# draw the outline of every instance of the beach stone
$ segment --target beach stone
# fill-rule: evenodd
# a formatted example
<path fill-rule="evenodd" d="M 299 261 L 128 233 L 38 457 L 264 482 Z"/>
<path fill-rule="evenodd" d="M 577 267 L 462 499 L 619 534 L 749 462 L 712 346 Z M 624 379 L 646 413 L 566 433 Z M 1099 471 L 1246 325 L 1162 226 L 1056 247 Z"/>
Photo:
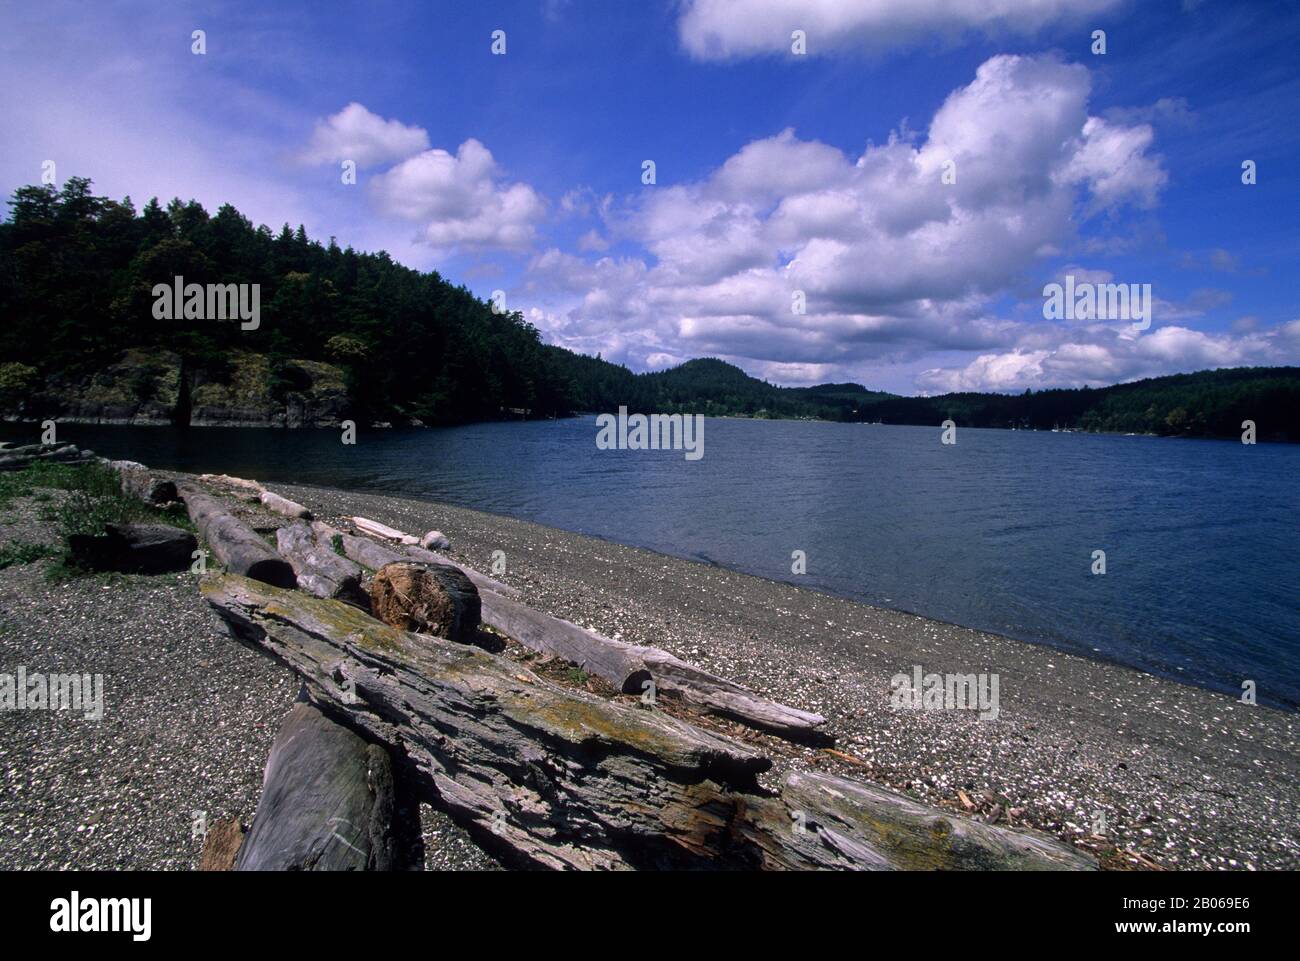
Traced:
<path fill-rule="evenodd" d="M 188 569 L 198 542 L 193 535 L 181 529 L 165 525 L 127 524 L 107 524 L 100 535 L 73 535 L 67 540 L 72 561 L 78 565 L 92 570 L 152 574 Z"/>
<path fill-rule="evenodd" d="M 419 542 L 421 547 L 427 550 L 444 550 L 450 547 L 449 539 L 442 533 L 436 530 L 432 530 L 423 535 Z"/>

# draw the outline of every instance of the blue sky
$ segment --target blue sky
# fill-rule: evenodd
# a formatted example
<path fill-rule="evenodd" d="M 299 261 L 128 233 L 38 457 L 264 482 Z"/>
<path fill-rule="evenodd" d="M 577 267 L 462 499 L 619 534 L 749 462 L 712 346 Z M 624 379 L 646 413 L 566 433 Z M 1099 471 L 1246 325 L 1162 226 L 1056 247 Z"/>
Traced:
<path fill-rule="evenodd" d="M 1300 142 L 1297 4 L 1107 0 L 684 0 L 521 0 L 515 3 L 7 4 L 0 13 L 0 179 L 6 192 L 39 180 L 42 161 L 55 160 L 58 178 L 88 176 L 109 196 L 197 198 L 212 210 L 229 201 L 257 222 L 290 224 L 442 274 L 486 297 L 497 289 L 553 342 L 645 370 L 716 355 L 781 384 L 847 380 L 905 393 L 1101 384 L 1205 367 L 1300 363 L 1300 305 L 1297 301 Z M 1042 288 L 1069 273 L 1079 282 L 1152 284 L 1153 319 L 1146 331 L 1115 320 L 1045 320 Z M 1241 183 L 1242 161 L 1256 161 L 1258 183 Z M 206 54 L 191 53 L 192 30 L 206 31 Z M 342 183 L 341 162 L 357 162 L 357 184 Z M 505 30 L 506 54 L 491 53 L 493 30 Z M 643 161 L 655 161 L 656 184 L 642 184 Z M 1106 32 L 1106 54 L 1091 52 L 1096 29 Z M 791 52 L 794 30 L 805 34 L 807 54 Z"/>

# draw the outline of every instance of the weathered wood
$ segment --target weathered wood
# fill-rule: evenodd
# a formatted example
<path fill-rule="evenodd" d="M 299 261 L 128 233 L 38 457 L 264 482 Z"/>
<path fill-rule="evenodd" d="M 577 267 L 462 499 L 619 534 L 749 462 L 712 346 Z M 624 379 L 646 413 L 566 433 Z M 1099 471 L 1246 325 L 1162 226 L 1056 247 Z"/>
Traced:
<path fill-rule="evenodd" d="M 516 596 L 518 592 L 513 588 L 464 565 L 455 562 L 443 555 L 417 547 L 401 545 L 388 546 L 378 544 L 367 538 L 343 533 L 325 523 L 317 521 L 312 526 L 317 538 L 323 542 L 335 544 L 335 537 L 340 548 L 348 558 L 372 570 L 377 570 L 387 564 L 403 560 L 410 560 L 426 563 L 456 566 L 462 570 L 480 591 L 489 590 L 504 596 Z"/>
<path fill-rule="evenodd" d="M 370 583 L 370 610 L 380 621 L 403 630 L 433 635 L 470 644 L 477 635 L 481 613 L 479 593 L 464 572 L 454 566 L 400 561 L 386 565 L 377 571 Z"/>
<path fill-rule="evenodd" d="M 36 462 L 46 462 L 59 464 L 91 462 L 97 460 L 92 451 L 79 449 L 76 445 L 63 442 L 54 444 L 35 444 L 5 449 L 0 455 L 0 471 L 21 470 Z"/>
<path fill-rule="evenodd" d="M 255 481 L 228 475 L 201 474 L 198 478 L 202 481 L 240 488 L 254 494 L 260 494 L 262 490 L 261 484 Z"/>
<path fill-rule="evenodd" d="M 196 871 L 232 871 L 245 834 L 244 829 L 237 818 L 230 818 L 217 821 L 209 830 L 205 838 Z"/>
<path fill-rule="evenodd" d="M 907 845 L 924 843 L 924 832 L 915 830 L 914 807 L 937 819 L 956 821 L 957 817 L 895 795 L 909 840 L 902 845 L 890 835 L 889 804 L 882 799 L 875 808 L 853 793 L 846 801 L 802 785 L 779 796 L 760 788 L 756 778 L 771 762 L 735 740 L 708 733 L 657 710 L 614 703 L 555 685 L 501 657 L 435 637 L 413 635 L 382 624 L 353 608 L 227 574 L 204 577 L 200 591 L 237 637 L 275 656 L 302 676 L 316 698 L 347 714 L 350 725 L 405 752 L 423 791 L 491 844 L 521 863 L 550 868 L 698 867 L 787 869 L 907 867 L 922 860 Z M 1017 854 L 1023 867 L 1082 868 L 1091 862 L 1056 842 L 1017 830 L 965 823 L 934 833 L 941 866 L 983 868 L 992 864 L 986 841 L 976 850 L 964 841 L 972 832 Z M 860 814 L 875 822 L 849 823 Z"/>
<path fill-rule="evenodd" d="M 529 648 L 563 658 L 608 681 L 626 693 L 644 693 L 650 683 L 656 692 L 670 692 L 703 709 L 789 738 L 824 743 L 831 739 L 821 731 L 826 718 L 763 698 L 744 687 L 693 666 L 660 649 L 618 641 L 572 623 L 531 609 L 522 603 L 487 591 L 481 591 L 484 622 Z"/>
<path fill-rule="evenodd" d="M 336 553 L 329 544 L 319 541 L 311 527 L 305 523 L 296 523 L 279 528 L 276 533 L 278 552 L 292 565 L 299 588 L 317 597 L 338 599 L 358 606 L 365 610 L 370 610 L 370 594 L 363 584 L 364 573 L 359 565 Z"/>
<path fill-rule="evenodd" d="M 529 608 L 504 592 L 517 595 L 514 590 L 467 568 L 463 568 L 480 592 L 482 621 L 528 648 L 568 660 L 626 692 L 643 694 L 649 681 L 657 691 L 674 693 L 700 708 L 794 740 L 824 744 L 834 740 L 822 731 L 826 718 L 766 699 L 742 686 L 699 669 L 662 650 L 617 641 L 564 620 Z M 313 526 L 319 538 L 337 537 L 346 556 L 373 569 L 406 557 L 433 563 L 453 563 L 441 555 L 410 546 L 387 547 L 361 537 L 342 534 L 320 523 Z"/>
<path fill-rule="evenodd" d="M 366 534 L 406 545 L 419 546 L 419 539 L 415 537 L 376 521 L 361 517 L 352 517 L 351 520 L 356 528 Z"/>
<path fill-rule="evenodd" d="M 234 869 L 238 871 L 279 870 L 331 871 L 344 870 L 391 870 L 395 866 L 393 773 L 386 749 L 368 742 L 306 702 L 294 705 L 273 743 L 264 776 L 263 791 L 251 829 L 240 848 Z"/>
<path fill-rule="evenodd" d="M 191 565 L 198 541 L 189 532 L 167 525 L 145 524 L 119 524 L 109 523 L 96 535 L 74 534 L 68 538 L 68 554 L 75 564 L 91 570 L 146 574 L 156 574 L 187 569 Z"/>
<path fill-rule="evenodd" d="M 204 493 L 192 484 L 181 484 L 177 490 L 185 502 L 189 515 L 204 537 L 215 558 L 229 570 L 276 586 L 291 587 L 297 582 L 291 564 L 278 554 L 250 528 L 232 514 L 220 500 Z"/>
<path fill-rule="evenodd" d="M 109 465 L 119 473 L 121 492 L 153 505 L 161 505 L 177 500 L 178 496 L 177 488 L 174 482 L 157 478 L 149 474 L 146 467 L 132 462 L 113 462 Z"/>
<path fill-rule="evenodd" d="M 284 516 L 297 519 L 312 520 L 312 513 L 304 506 L 263 488 L 259 495 L 260 502 L 269 509 Z"/>

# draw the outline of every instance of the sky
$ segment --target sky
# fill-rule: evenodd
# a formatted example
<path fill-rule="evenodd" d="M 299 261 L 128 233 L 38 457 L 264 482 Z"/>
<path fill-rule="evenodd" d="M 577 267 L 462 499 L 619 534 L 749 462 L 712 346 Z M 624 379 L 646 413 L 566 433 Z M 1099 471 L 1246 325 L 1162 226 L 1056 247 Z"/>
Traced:
<path fill-rule="evenodd" d="M 0 3 L 0 187 L 6 192 L 39 180 L 52 159 L 56 178 L 91 177 L 99 194 L 233 204 L 256 223 L 304 225 L 312 237 L 390 255 L 518 310 L 548 342 L 648 371 L 711 355 L 780 385 L 851 381 L 903 394 L 1101 385 L 1206 368 L 1300 363 L 1299 4 L 1184 0 L 522 0 L 518 2 Z M 1119 317 L 1049 318 L 1043 290 L 1070 275 L 1076 284 L 1150 284 L 1150 326 Z"/>

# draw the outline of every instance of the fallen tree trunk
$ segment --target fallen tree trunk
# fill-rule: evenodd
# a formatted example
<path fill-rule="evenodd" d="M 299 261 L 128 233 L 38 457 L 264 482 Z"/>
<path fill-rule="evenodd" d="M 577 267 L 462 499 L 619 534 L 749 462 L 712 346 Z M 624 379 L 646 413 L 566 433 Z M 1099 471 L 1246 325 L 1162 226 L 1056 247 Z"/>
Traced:
<path fill-rule="evenodd" d="M 738 742 L 717 736 L 653 710 L 613 703 L 554 685 L 503 658 L 437 638 L 412 635 L 379 623 L 348 605 L 313 598 L 228 574 L 204 577 L 200 591 L 237 637 L 272 654 L 302 675 L 315 697 L 347 713 L 351 725 L 405 752 L 430 798 L 479 831 L 482 839 L 528 865 L 553 868 L 898 868 L 919 861 L 908 845 L 926 845 L 913 811 L 921 807 L 931 817 L 935 861 L 957 868 L 987 868 L 999 861 L 987 852 L 1000 849 L 1021 867 L 1082 868 L 1090 860 L 1052 840 L 993 826 L 950 828 L 956 817 L 873 787 L 870 797 L 894 797 L 908 842 L 896 844 L 886 800 L 871 809 L 872 823 L 850 823 L 866 800 L 827 798 L 821 785 L 778 796 L 762 790 L 756 778 L 771 762 Z M 981 840 L 976 850 L 966 840 L 973 831 Z"/>
<path fill-rule="evenodd" d="M 420 539 L 376 521 L 361 517 L 352 517 L 351 520 L 356 528 L 366 534 L 410 546 L 418 546 Z"/>
<path fill-rule="evenodd" d="M 478 632 L 481 610 L 480 597 L 473 584 L 463 572 L 454 566 L 399 561 L 386 565 L 375 573 L 370 586 L 370 608 L 376 619 L 402 630 L 429 634 L 466 643 L 473 642 Z"/>
<path fill-rule="evenodd" d="M 203 474 L 198 477 L 202 481 L 240 488 L 251 493 L 260 495 L 262 488 L 258 482 L 228 475 Z"/>
<path fill-rule="evenodd" d="M 480 591 L 489 590 L 505 596 L 515 596 L 518 592 L 512 587 L 455 562 L 443 555 L 417 547 L 380 545 L 367 538 L 344 533 L 318 520 L 311 525 L 321 543 L 337 544 L 346 557 L 372 570 L 377 570 L 390 563 L 411 560 L 425 563 L 451 565 L 460 568 Z"/>
<path fill-rule="evenodd" d="M 393 773 L 387 751 L 324 716 L 319 709 L 305 702 L 294 705 L 276 737 L 266 766 L 262 795 L 250 830 L 240 847 L 234 868 L 238 871 L 287 871 L 392 870 L 396 862 L 393 815 L 394 805 Z"/>
<path fill-rule="evenodd" d="M 663 650 L 614 640 L 564 620 L 534 610 L 514 600 L 485 591 L 481 593 L 484 622 L 529 648 L 568 660 L 611 683 L 624 692 L 642 694 L 651 683 L 655 692 L 667 691 L 700 708 L 788 738 L 826 743 L 832 739 L 821 731 L 826 718 L 766 699 L 739 685 L 695 667 Z"/>
<path fill-rule="evenodd" d="M 199 529 L 217 560 L 232 572 L 281 587 L 293 587 L 297 581 L 291 564 L 280 556 L 250 528 L 232 514 L 220 500 L 202 492 L 191 484 L 181 484 L 179 490 L 191 519 Z"/>
<path fill-rule="evenodd" d="M 279 528 L 276 533 L 278 551 L 292 566 L 299 588 L 317 597 L 339 599 L 357 606 L 370 611 L 370 594 L 363 585 L 364 574 L 359 565 L 336 553 L 328 543 L 321 544 L 308 524 L 298 523 Z"/>
<path fill-rule="evenodd" d="M 259 496 L 260 502 L 269 509 L 281 515 L 297 519 L 312 520 L 312 513 L 304 506 L 267 490 L 262 490 Z"/>
<path fill-rule="evenodd" d="M 119 473 L 122 492 L 149 504 L 157 506 L 177 500 L 178 492 L 174 482 L 152 477 L 144 466 L 128 462 L 113 462 L 109 465 Z"/>
<path fill-rule="evenodd" d="M 833 740 L 821 730 L 827 721 L 821 716 L 767 700 L 739 685 L 699 669 L 660 649 L 627 644 L 604 636 L 564 620 L 534 610 L 496 590 L 500 583 L 465 569 L 479 591 L 483 622 L 532 650 L 560 657 L 611 683 L 626 693 L 645 694 L 647 681 L 653 683 L 655 691 L 672 692 L 700 708 L 791 739 L 825 744 Z M 450 563 L 439 555 L 413 547 L 386 547 L 364 538 L 343 534 L 319 522 L 313 526 L 320 538 L 339 538 L 339 546 L 349 558 L 374 569 L 405 558 L 421 559 L 426 556 Z"/>

